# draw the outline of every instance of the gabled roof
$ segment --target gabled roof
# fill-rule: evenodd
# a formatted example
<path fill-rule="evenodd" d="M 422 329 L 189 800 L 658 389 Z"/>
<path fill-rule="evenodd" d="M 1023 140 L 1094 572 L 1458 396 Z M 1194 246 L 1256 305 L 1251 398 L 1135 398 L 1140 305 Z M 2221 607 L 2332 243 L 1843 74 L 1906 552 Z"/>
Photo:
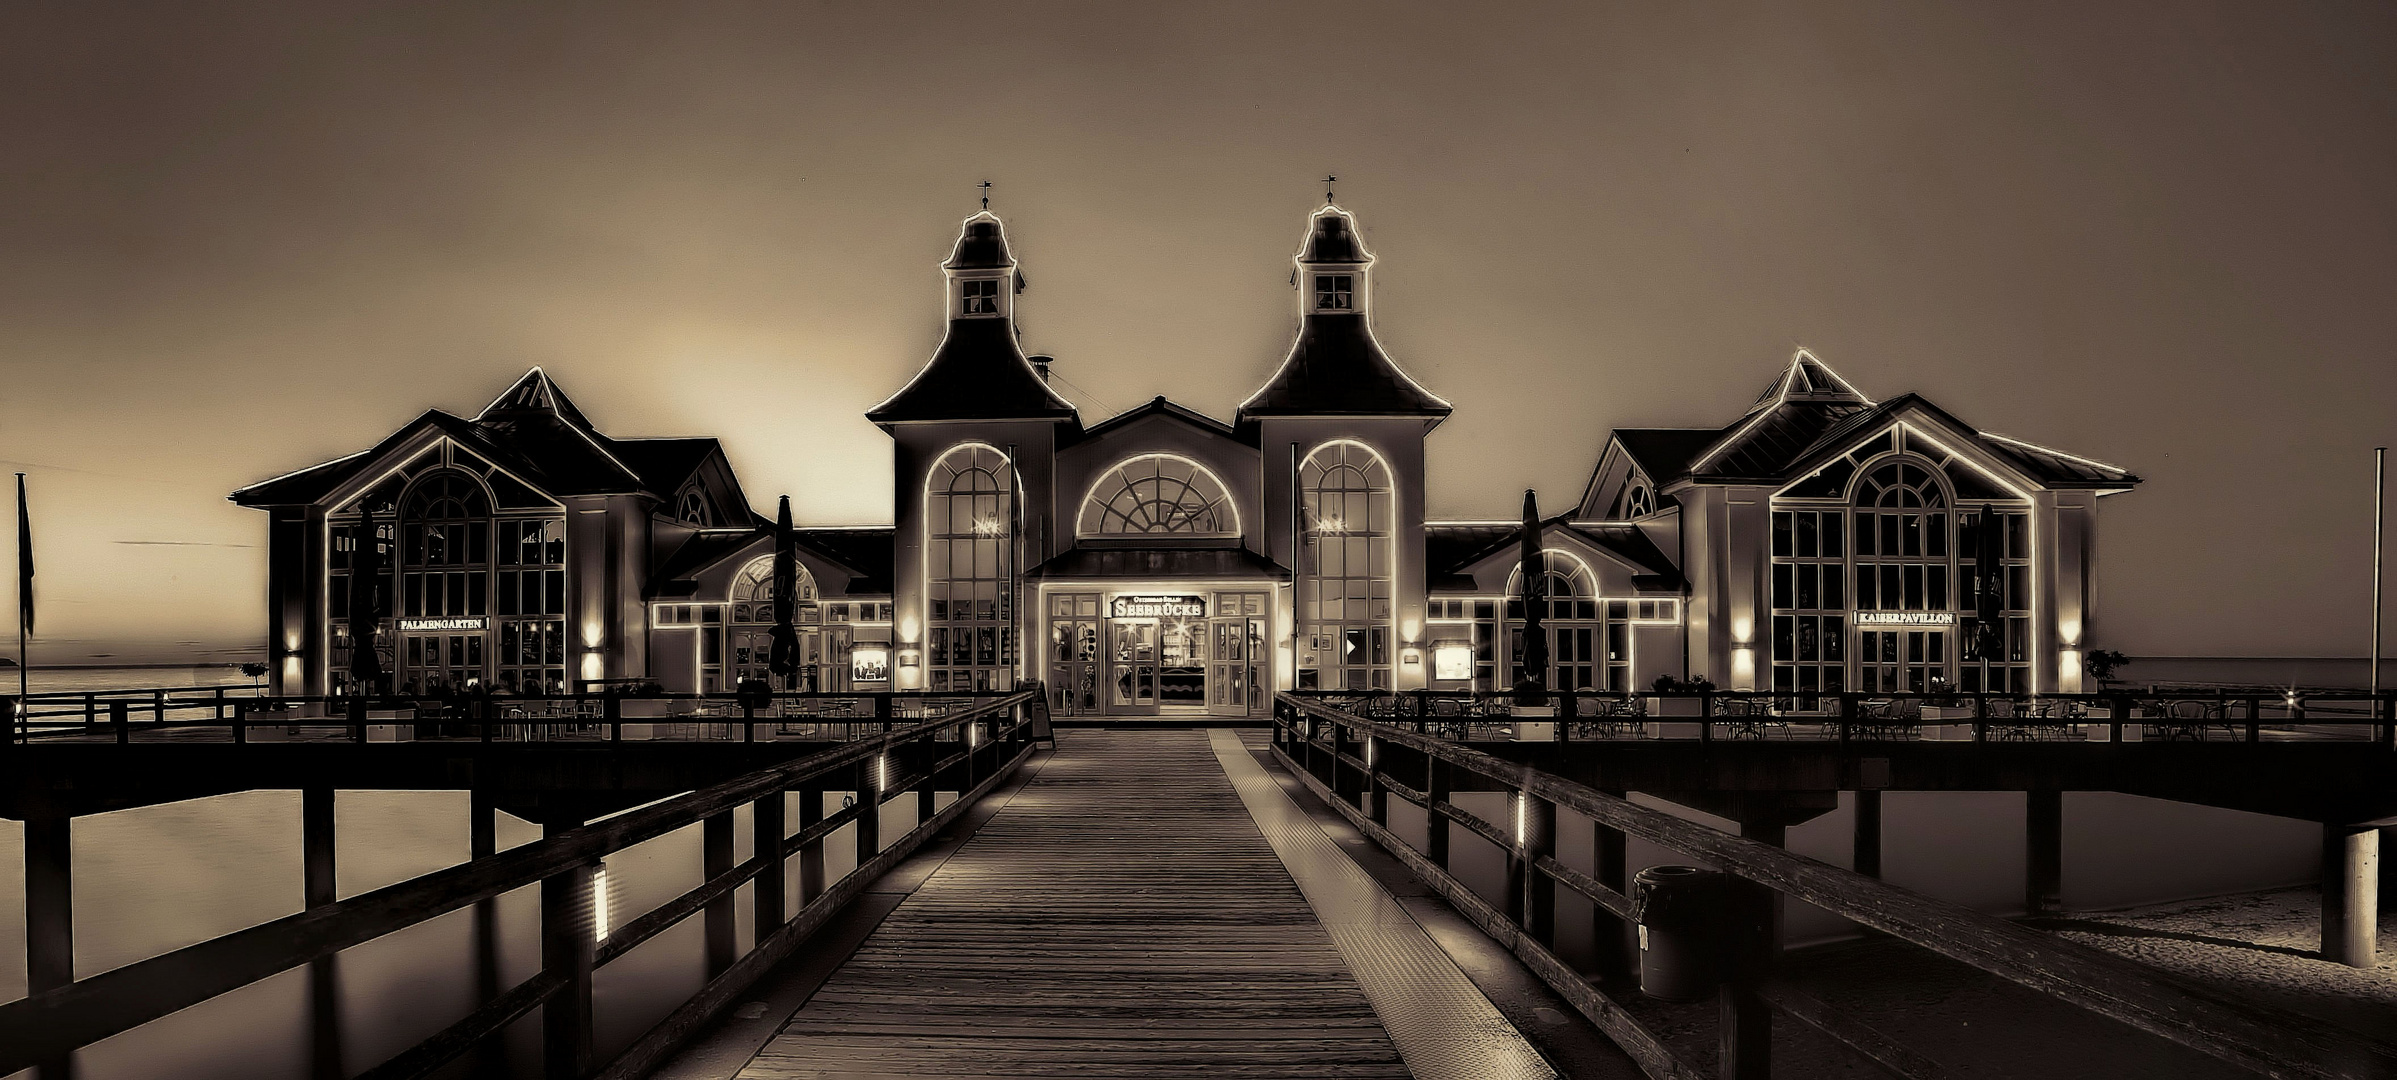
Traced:
<path fill-rule="evenodd" d="M 1173 402 L 1160 395 L 1150 401 L 1118 414 L 1084 430 L 1079 441 L 1097 438 L 1151 416 L 1161 416 L 1197 428 L 1210 434 L 1256 446 L 1255 431 L 1243 431 L 1216 419 Z"/>
<path fill-rule="evenodd" d="M 1470 589 L 1475 583 L 1465 571 L 1499 551 L 1519 547 L 1523 530 L 1519 523 L 1434 523 L 1425 526 L 1428 585 L 1433 591 Z M 1683 581 L 1677 567 L 1637 526 L 1627 523 L 1572 523 L 1567 515 L 1543 521 L 1542 532 L 1562 529 L 1634 567 L 1634 581 L 1642 590 L 1678 591 Z"/>
<path fill-rule="evenodd" d="M 1722 430 L 1713 428 L 1649 428 L 1645 429 L 1617 429 L 1613 434 L 1628 456 L 1654 485 L 1662 485 L 1685 475 L 1690 462 L 1722 436 Z"/>
<path fill-rule="evenodd" d="M 1684 478 L 1703 483 L 1779 482 L 1802 476 L 1851 449 L 1856 439 L 1911 410 L 1921 410 L 1949 432 L 2049 488 L 2112 488 L 2138 484 L 2141 480 L 2122 468 L 1975 429 L 1914 393 L 1874 404 L 1803 348 L 1744 418 L 1704 439 L 1704 448 L 1671 473 L 1658 466 L 1649 475 L 1660 487 Z M 1638 429 L 1615 433 L 1645 468 L 1644 452 L 1664 461 L 1680 453 L 1699 433 L 1680 429 Z M 1651 444 L 1645 452 L 1634 443 Z"/>
<path fill-rule="evenodd" d="M 329 496 L 429 427 L 553 496 L 644 493 L 664 501 L 717 446 L 715 439 L 612 440 L 594 430 L 581 412 L 540 368 L 535 367 L 471 421 L 440 410 L 429 410 L 371 449 L 241 489 L 229 497 L 238 504 L 255 507 L 307 505 Z"/>
<path fill-rule="evenodd" d="M 853 529 L 827 528 L 794 528 L 795 546 L 809 553 L 852 574 L 844 596 L 886 596 L 892 594 L 893 529 L 882 527 Z M 758 528 L 745 530 L 706 530 L 691 535 L 652 576 L 648 595 L 653 598 L 676 598 L 696 595 L 696 576 L 762 542 L 771 551 L 773 523 L 761 521 Z"/>

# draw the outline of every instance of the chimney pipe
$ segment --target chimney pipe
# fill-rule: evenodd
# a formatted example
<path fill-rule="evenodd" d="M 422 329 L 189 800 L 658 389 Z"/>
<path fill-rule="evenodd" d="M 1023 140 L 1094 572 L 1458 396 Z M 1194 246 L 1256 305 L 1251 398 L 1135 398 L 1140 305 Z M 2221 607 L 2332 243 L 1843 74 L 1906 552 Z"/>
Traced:
<path fill-rule="evenodd" d="M 1028 359 L 1043 383 L 1046 384 L 1050 381 L 1051 367 L 1055 359 L 1048 355 L 1032 355 Z"/>

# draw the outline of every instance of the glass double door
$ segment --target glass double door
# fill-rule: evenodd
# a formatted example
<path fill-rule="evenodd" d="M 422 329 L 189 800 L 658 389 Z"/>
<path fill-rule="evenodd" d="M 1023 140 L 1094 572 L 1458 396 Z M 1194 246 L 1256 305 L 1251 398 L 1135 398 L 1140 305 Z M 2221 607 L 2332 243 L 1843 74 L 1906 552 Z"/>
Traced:
<path fill-rule="evenodd" d="M 410 633 L 404 635 L 405 668 L 400 674 L 398 685 L 402 694 L 462 692 L 480 687 L 484 679 L 485 635 L 481 633 L 461 634 L 428 634 Z"/>
<path fill-rule="evenodd" d="M 1257 715 L 1267 703 L 1266 593 L 1212 595 L 1206 616 L 1186 618 L 1103 617 L 1103 594 L 1051 594 L 1048 603 L 1048 690 L 1054 715 L 1153 715 L 1173 713 L 1237 716 Z"/>
<path fill-rule="evenodd" d="M 1948 682 L 1948 632 L 1940 629 L 1908 629 L 1904 630 L 1864 630 L 1859 633 L 1857 688 L 1864 693 L 1928 693 L 1940 690 L 1930 684 L 1933 678 Z"/>

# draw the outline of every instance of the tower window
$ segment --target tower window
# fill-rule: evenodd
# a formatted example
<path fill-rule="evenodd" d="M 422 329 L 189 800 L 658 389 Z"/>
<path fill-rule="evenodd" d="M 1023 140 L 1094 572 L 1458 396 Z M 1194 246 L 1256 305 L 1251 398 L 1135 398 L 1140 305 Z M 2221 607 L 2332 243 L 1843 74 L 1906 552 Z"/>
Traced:
<path fill-rule="evenodd" d="M 1317 275 L 1315 279 L 1317 296 L 1316 309 L 1326 311 L 1340 311 L 1353 310 L 1352 275 Z"/>
<path fill-rule="evenodd" d="M 998 281 L 989 279 L 963 281 L 961 285 L 962 315 L 998 315 Z"/>

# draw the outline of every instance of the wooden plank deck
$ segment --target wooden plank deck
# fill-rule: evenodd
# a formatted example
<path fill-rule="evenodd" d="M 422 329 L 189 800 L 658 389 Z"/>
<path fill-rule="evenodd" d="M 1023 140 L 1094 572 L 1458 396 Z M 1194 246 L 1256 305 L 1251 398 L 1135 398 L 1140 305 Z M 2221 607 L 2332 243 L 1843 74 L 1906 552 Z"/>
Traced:
<path fill-rule="evenodd" d="M 1408 1077 L 1408 1070 L 1340 954 L 1218 766 L 1205 731 L 1066 731 L 1041 772 L 888 919 L 739 1075 L 748 1080 L 908 1076 L 968 1077 Z"/>

